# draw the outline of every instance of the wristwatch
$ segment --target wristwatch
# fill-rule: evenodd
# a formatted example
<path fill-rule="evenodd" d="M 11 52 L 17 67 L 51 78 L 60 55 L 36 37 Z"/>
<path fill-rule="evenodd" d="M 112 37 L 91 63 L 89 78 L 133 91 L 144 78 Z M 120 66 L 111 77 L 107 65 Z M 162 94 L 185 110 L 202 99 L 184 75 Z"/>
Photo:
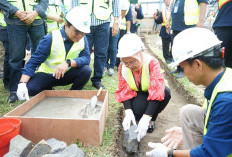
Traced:
<path fill-rule="evenodd" d="M 168 152 L 168 157 L 173 157 L 173 149 L 170 149 Z"/>
<path fill-rule="evenodd" d="M 66 62 L 68 65 L 68 67 L 71 67 L 71 60 L 69 59 L 67 59 Z"/>

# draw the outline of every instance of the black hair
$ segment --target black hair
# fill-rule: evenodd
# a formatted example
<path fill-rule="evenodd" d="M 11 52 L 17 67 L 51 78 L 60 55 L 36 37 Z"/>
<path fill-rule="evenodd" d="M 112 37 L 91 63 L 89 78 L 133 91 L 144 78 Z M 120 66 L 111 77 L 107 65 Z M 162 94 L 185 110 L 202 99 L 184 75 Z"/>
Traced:
<path fill-rule="evenodd" d="M 67 25 L 69 27 L 73 25 L 67 20 L 66 19 Z"/>
<path fill-rule="evenodd" d="M 200 56 L 193 58 L 185 60 L 191 65 L 192 65 L 194 60 L 197 59 L 201 60 L 202 61 L 206 64 L 211 68 L 215 70 L 219 69 L 220 68 L 225 66 L 224 63 L 224 59 L 221 57 L 205 56 Z"/>

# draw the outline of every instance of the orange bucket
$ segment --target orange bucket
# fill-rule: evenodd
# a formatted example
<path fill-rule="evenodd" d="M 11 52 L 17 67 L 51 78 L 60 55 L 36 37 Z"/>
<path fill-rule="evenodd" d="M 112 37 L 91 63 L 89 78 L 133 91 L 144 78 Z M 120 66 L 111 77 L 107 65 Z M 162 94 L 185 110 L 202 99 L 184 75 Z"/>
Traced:
<path fill-rule="evenodd" d="M 12 118 L 0 118 L 0 157 L 1 157 L 9 151 L 9 148 L 10 140 L 19 134 L 20 129 L 21 121 L 20 119 Z"/>

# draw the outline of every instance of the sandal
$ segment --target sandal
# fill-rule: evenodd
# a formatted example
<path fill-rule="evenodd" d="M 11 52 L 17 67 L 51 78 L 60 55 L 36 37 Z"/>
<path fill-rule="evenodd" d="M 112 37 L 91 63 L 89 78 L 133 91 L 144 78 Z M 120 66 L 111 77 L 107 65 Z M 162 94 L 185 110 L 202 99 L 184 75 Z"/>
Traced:
<path fill-rule="evenodd" d="M 155 128 L 155 124 L 151 125 L 149 125 L 147 132 L 148 133 L 152 133 L 153 132 Z"/>

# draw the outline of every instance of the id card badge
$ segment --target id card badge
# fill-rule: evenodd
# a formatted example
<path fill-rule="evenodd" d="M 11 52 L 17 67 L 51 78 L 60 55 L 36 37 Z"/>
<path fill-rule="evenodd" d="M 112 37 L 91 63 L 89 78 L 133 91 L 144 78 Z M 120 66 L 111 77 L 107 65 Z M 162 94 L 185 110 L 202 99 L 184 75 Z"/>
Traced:
<path fill-rule="evenodd" d="M 174 8 L 174 9 L 173 13 L 177 13 L 178 12 L 179 2 L 181 1 L 178 0 L 175 5 Z"/>

